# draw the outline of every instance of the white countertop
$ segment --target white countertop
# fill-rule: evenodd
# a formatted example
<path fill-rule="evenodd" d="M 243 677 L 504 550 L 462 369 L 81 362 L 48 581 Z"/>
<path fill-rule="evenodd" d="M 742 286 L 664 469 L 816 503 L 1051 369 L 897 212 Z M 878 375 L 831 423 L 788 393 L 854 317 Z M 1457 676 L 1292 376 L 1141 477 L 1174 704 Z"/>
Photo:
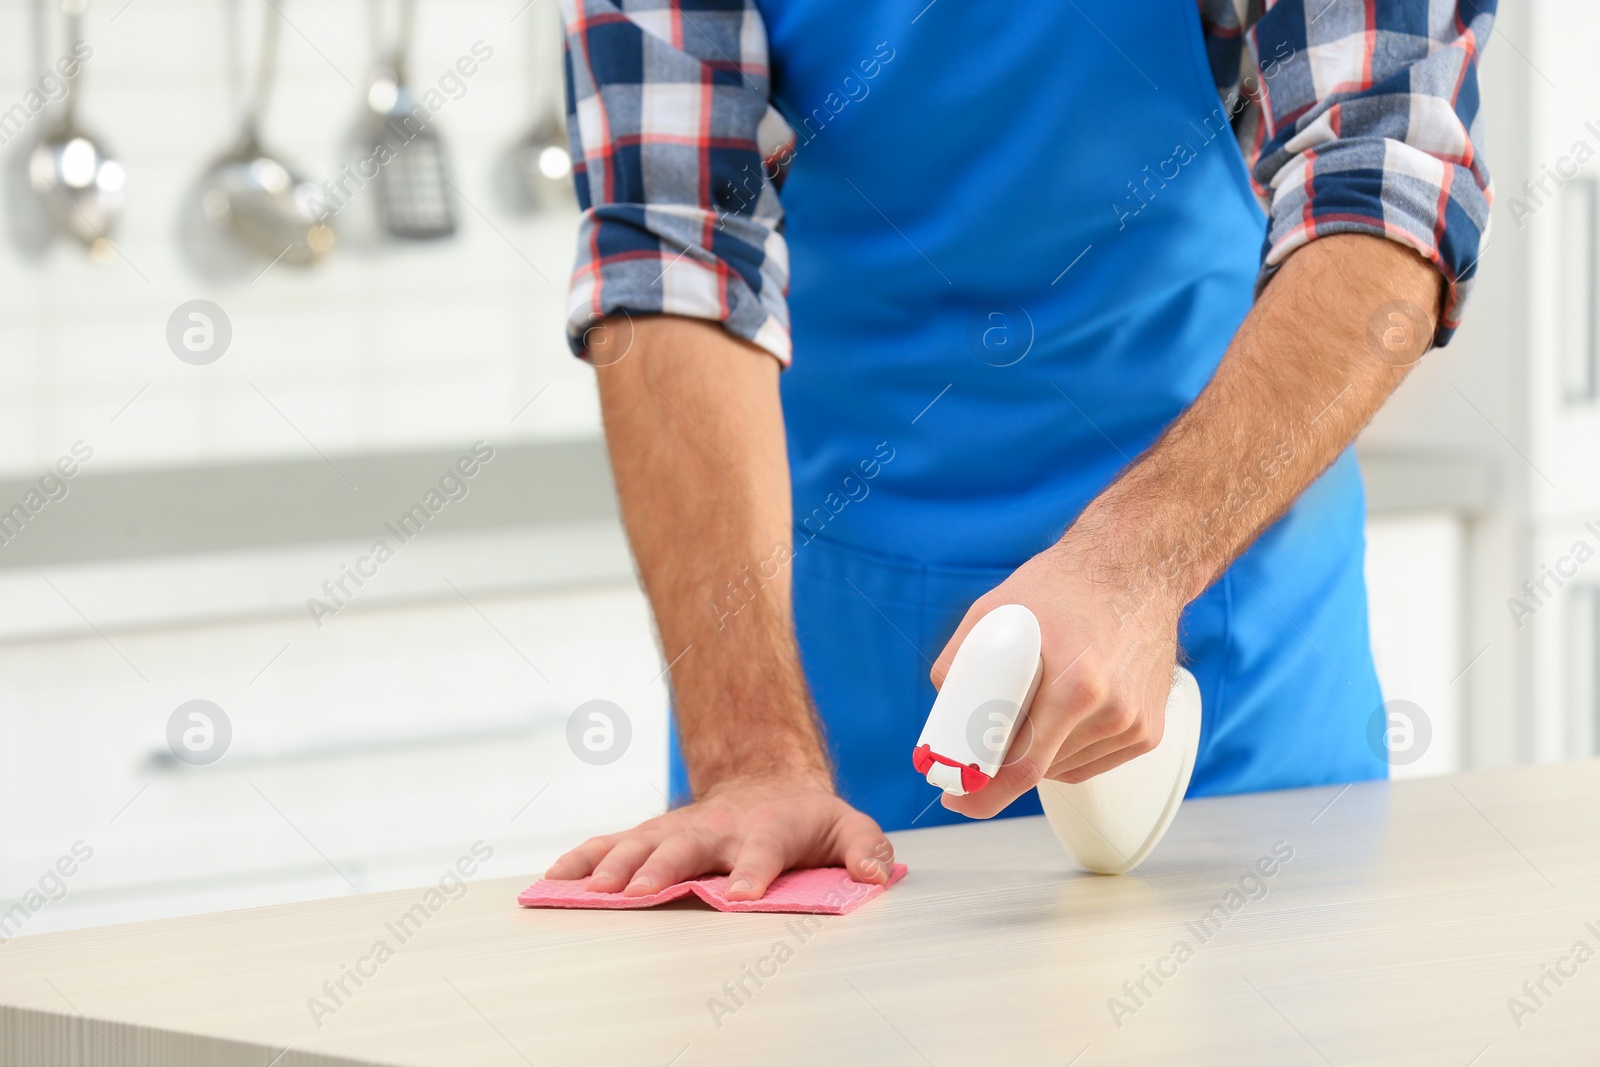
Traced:
<path fill-rule="evenodd" d="M 1138 874 L 1110 879 L 1073 872 L 1040 818 L 894 834 L 906 881 L 849 917 L 722 915 L 689 903 L 629 912 L 523 911 L 513 897 L 533 877 L 480 882 L 437 905 L 403 943 L 390 927 L 425 895 L 420 889 L 11 940 L 0 948 L 0 1064 L 410 1065 L 871 1063 L 876 1064 L 1399 1064 L 1490 1065 L 1580 1061 L 1600 1036 L 1600 761 L 1186 802 L 1166 841 Z M 335 1001 L 322 987 L 382 942 L 394 953 Z M 1598 956 L 1581 964 L 1568 954 L 1581 940 Z M 311 997 L 334 1009 L 314 1022 Z M 1570 972 L 1557 985 L 1544 968 Z"/>

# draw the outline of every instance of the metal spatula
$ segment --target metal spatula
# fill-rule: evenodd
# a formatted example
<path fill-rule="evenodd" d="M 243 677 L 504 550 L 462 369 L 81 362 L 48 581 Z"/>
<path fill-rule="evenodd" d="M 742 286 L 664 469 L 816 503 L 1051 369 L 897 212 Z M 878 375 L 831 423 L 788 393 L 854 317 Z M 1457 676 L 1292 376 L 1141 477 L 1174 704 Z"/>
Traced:
<path fill-rule="evenodd" d="M 407 85 L 407 60 L 415 22 L 415 0 L 400 0 L 398 25 L 394 45 L 386 57 L 378 53 L 367 97 L 366 141 L 379 165 L 373 184 L 379 226 L 393 237 L 408 240 L 435 240 L 453 235 L 457 225 L 447 149 L 433 124 L 431 116 Z M 379 34 L 379 0 L 370 6 L 376 54 Z"/>

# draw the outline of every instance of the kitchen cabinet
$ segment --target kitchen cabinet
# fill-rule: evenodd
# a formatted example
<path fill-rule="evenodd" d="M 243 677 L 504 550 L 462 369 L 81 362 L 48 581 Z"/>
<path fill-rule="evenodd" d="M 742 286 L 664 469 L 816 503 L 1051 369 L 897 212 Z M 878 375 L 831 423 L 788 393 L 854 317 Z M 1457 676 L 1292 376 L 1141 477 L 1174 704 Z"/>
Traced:
<path fill-rule="evenodd" d="M 0 856 L 1 912 L 78 840 L 94 851 L 61 900 L 28 919 L 24 933 L 417 884 L 456 855 L 459 839 L 485 835 L 498 842 L 498 862 L 520 870 L 548 862 L 580 838 L 641 820 L 665 806 L 666 689 L 643 596 L 631 585 L 601 585 L 570 591 L 492 594 L 473 589 L 452 601 L 350 609 L 318 631 L 304 614 L 211 622 L 0 646 L 7 698 L 0 706 L 0 808 L 9 813 Z M 214 764 L 190 766 L 173 757 L 166 729 L 174 709 L 193 699 L 211 700 L 232 725 L 228 749 Z M 628 745 L 610 765 L 586 764 L 569 744 L 568 721 L 576 707 L 603 698 L 623 708 L 630 722 Z"/>

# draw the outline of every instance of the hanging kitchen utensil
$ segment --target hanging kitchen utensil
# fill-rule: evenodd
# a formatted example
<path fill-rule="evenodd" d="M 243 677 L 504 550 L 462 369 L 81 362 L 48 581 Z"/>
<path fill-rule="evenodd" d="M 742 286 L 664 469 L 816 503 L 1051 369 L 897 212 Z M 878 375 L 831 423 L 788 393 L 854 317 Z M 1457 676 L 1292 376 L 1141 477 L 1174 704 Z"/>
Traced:
<path fill-rule="evenodd" d="M 431 240 L 452 236 L 457 226 L 446 146 L 433 125 L 431 114 L 409 88 L 407 66 L 415 22 L 415 0 L 399 0 L 399 18 L 393 46 L 385 56 L 380 48 L 380 0 L 369 3 L 374 52 L 374 68 L 368 91 L 363 144 L 377 168 L 373 181 L 379 227 L 393 237 L 406 240 Z"/>
<path fill-rule="evenodd" d="M 270 1 L 265 5 L 255 87 L 244 117 L 238 145 L 214 162 L 200 180 L 197 202 L 206 222 L 213 230 L 253 256 L 295 267 L 309 267 L 324 259 L 337 241 L 324 207 L 322 190 L 261 146 L 260 133 L 276 73 L 281 15 Z M 231 48 L 236 81 L 240 67 L 238 4 L 229 4 Z"/>
<path fill-rule="evenodd" d="M 97 261 L 106 261 L 116 254 L 111 238 L 123 200 L 126 172 L 97 139 L 78 124 L 77 111 L 82 67 L 80 62 L 67 80 L 60 121 L 34 146 L 29 159 L 29 179 L 40 206 L 57 231 L 86 246 Z M 62 0 L 68 51 L 77 56 L 83 37 L 82 22 L 87 0 Z"/>
<path fill-rule="evenodd" d="M 561 24 L 557 7 L 540 3 L 539 9 L 528 12 L 528 72 L 531 120 L 528 129 L 502 156 L 498 185 L 505 209 L 521 215 L 577 206 L 571 177 L 572 163 L 565 121 L 562 69 Z"/>
<path fill-rule="evenodd" d="M 14 248 L 29 260 L 39 260 L 47 253 L 56 235 L 51 221 L 41 209 L 39 199 L 33 187 L 30 171 L 32 152 L 44 137 L 36 125 L 27 132 L 31 135 L 24 137 L 19 130 L 4 161 L 4 208 L 7 224 L 7 233 Z M 47 22 L 49 18 L 46 0 L 30 0 L 28 5 L 31 27 L 29 50 L 25 70 L 43 72 L 50 68 Z"/>

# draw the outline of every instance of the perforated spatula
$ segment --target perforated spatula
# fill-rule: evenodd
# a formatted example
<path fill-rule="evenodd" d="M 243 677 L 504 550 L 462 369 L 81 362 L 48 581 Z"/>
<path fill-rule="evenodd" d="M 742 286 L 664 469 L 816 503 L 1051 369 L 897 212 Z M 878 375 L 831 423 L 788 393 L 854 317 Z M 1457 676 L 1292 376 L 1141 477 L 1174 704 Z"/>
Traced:
<path fill-rule="evenodd" d="M 369 7 L 376 61 L 367 96 L 366 134 L 368 146 L 379 163 L 375 180 L 375 202 L 380 227 L 391 236 L 405 240 L 433 240 L 453 236 L 457 225 L 447 149 L 427 109 L 421 105 L 407 83 L 407 65 L 415 21 L 415 0 L 399 0 L 399 21 L 392 49 L 383 57 L 380 47 L 380 0 L 373 0 Z"/>

